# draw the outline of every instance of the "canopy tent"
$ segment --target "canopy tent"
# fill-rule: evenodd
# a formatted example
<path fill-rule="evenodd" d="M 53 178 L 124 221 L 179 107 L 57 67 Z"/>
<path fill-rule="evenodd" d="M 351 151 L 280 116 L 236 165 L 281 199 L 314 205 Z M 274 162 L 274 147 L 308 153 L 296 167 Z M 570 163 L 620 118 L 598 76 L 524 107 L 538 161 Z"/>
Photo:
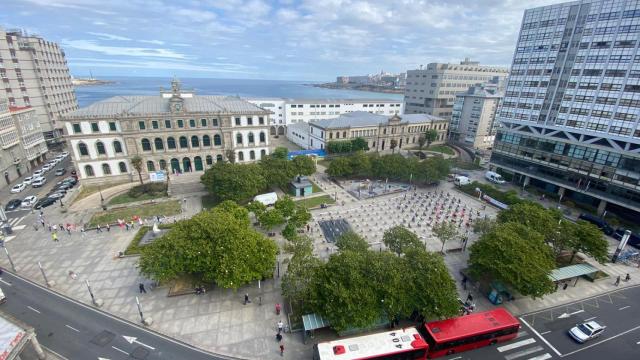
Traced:
<path fill-rule="evenodd" d="M 583 263 L 581 264 L 577 264 L 564 267 L 553 270 L 549 276 L 551 280 L 555 282 L 559 282 L 564 280 L 576 278 L 581 276 L 593 274 L 600 270 L 589 264 Z"/>

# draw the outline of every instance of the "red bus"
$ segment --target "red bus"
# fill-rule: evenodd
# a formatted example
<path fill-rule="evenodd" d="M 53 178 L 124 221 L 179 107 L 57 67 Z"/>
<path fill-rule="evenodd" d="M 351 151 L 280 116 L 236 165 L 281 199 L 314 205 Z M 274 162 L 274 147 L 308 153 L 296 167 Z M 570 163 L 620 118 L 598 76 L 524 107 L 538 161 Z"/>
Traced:
<path fill-rule="evenodd" d="M 420 329 L 423 336 L 429 345 L 428 358 L 434 358 L 469 350 L 510 340 L 516 337 L 520 327 L 519 321 L 506 310 L 502 308 L 484 312 L 479 312 L 455 318 L 426 323 Z"/>
<path fill-rule="evenodd" d="M 382 360 L 427 360 L 427 355 L 428 345 L 415 327 L 407 328 L 362 336 L 319 343 L 314 346 L 314 360 L 373 360 L 377 359 Z"/>

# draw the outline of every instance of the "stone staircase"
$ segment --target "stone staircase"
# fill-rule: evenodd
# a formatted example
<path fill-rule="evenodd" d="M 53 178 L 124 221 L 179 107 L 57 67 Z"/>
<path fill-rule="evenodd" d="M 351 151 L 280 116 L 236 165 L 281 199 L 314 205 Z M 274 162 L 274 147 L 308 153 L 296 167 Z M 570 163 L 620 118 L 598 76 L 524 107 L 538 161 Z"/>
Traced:
<path fill-rule="evenodd" d="M 169 188 L 169 192 L 170 196 L 174 196 L 187 195 L 194 193 L 206 192 L 204 185 L 200 181 L 200 177 L 204 172 L 196 172 L 192 173 L 177 175 L 170 175 Z"/>

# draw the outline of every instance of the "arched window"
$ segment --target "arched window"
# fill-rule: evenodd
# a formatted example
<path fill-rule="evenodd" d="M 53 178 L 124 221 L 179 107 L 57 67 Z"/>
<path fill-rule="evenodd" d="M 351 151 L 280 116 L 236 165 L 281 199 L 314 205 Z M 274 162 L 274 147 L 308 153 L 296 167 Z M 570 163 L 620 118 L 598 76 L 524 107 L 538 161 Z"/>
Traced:
<path fill-rule="evenodd" d="M 259 139 L 260 143 L 262 143 L 266 142 L 266 136 L 264 132 L 261 132 L 259 135 Z"/>
<path fill-rule="evenodd" d="M 97 143 L 96 141 L 96 148 L 98 155 L 104 155 L 106 154 L 106 150 L 103 142 L 102 141 L 98 141 Z"/>
<path fill-rule="evenodd" d="M 175 138 L 171 137 L 168 137 L 167 140 L 167 148 L 170 149 L 176 149 L 176 145 Z"/>
<path fill-rule="evenodd" d="M 182 136 L 179 138 L 180 148 L 188 148 L 188 141 L 186 137 L 184 136 Z"/>
<path fill-rule="evenodd" d="M 160 138 L 155 138 L 154 141 L 155 149 L 158 150 L 164 150 L 164 144 L 162 139 Z"/>
<path fill-rule="evenodd" d="M 119 162 L 119 169 L 121 173 L 127 173 L 127 167 L 125 162 Z"/>
<path fill-rule="evenodd" d="M 211 155 L 207 155 L 206 158 L 206 165 L 210 166 L 213 165 L 213 157 Z"/>
<path fill-rule="evenodd" d="M 200 156 L 196 156 L 194 159 L 194 167 L 195 171 L 203 171 L 204 169 L 201 157 Z"/>
<path fill-rule="evenodd" d="M 221 144 L 221 136 L 217 134 L 216 135 L 215 134 L 213 138 L 214 140 L 214 146 L 220 146 Z"/>
<path fill-rule="evenodd" d="M 91 165 L 86 165 L 84 169 L 87 177 L 91 177 L 95 176 L 94 170 L 93 169 Z"/>
<path fill-rule="evenodd" d="M 254 135 L 251 131 L 248 135 L 248 143 L 252 144 L 255 143 Z"/>
<path fill-rule="evenodd" d="M 123 152 L 121 143 L 117 140 L 113 142 L 114 152 L 117 153 L 121 153 Z"/>
<path fill-rule="evenodd" d="M 165 160 L 159 160 L 159 165 L 161 170 L 166 170 L 167 168 L 167 164 Z"/>
<path fill-rule="evenodd" d="M 102 166 L 102 171 L 104 175 L 111 175 L 111 170 L 109 164 L 105 163 L 103 163 Z"/>
<path fill-rule="evenodd" d="M 151 151 L 151 147 L 150 142 L 148 139 L 145 138 L 141 140 L 142 150 L 145 151 Z"/>
<path fill-rule="evenodd" d="M 199 147 L 199 138 L 195 135 L 191 137 L 191 146 L 194 147 Z"/>
<path fill-rule="evenodd" d="M 194 119 L 190 119 L 189 121 L 189 125 L 191 128 L 195 128 L 196 127 L 196 123 Z"/>
<path fill-rule="evenodd" d="M 147 161 L 147 170 L 150 171 L 155 171 L 155 165 L 153 161 Z"/>
<path fill-rule="evenodd" d="M 211 144 L 210 137 L 208 135 L 204 135 L 202 139 L 202 143 L 204 147 L 208 147 L 212 145 Z"/>
<path fill-rule="evenodd" d="M 347 136 L 347 132 L 345 131 L 343 131 L 343 138 L 346 138 Z"/>
<path fill-rule="evenodd" d="M 261 150 L 261 159 L 265 157 L 266 155 L 266 150 L 262 149 L 264 150 Z"/>
<path fill-rule="evenodd" d="M 238 160 L 240 161 L 244 161 L 244 155 L 242 151 L 239 151 L 238 154 Z"/>
<path fill-rule="evenodd" d="M 219 155 L 216 156 L 216 162 L 219 163 L 223 162 L 223 156 L 219 154 Z"/>
<path fill-rule="evenodd" d="M 250 160 L 255 160 L 255 151 L 253 150 L 251 150 L 249 154 Z"/>
<path fill-rule="evenodd" d="M 78 148 L 80 156 L 88 156 L 89 154 L 88 150 L 87 145 L 83 143 L 79 143 L 78 146 Z"/>
<path fill-rule="evenodd" d="M 237 144 L 242 144 L 243 140 L 242 142 L 242 136 L 239 132 L 236 136 L 236 140 Z"/>

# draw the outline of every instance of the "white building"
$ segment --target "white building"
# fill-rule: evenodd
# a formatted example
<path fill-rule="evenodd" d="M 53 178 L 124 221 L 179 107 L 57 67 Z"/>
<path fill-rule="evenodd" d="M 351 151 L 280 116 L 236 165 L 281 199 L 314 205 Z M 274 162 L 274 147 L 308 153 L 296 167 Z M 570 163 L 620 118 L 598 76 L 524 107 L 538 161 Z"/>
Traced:
<path fill-rule="evenodd" d="M 461 143 L 470 148 L 484 150 L 491 148 L 494 141 L 497 122 L 495 120 L 502 94 L 498 93 L 494 87 L 486 87 L 482 85 L 478 85 L 470 88 L 465 92 L 457 95 L 454 103 L 449 135 L 451 140 Z"/>
<path fill-rule="evenodd" d="M 269 123 L 271 135 L 285 135 L 287 126 L 293 124 L 334 118 L 342 114 L 360 111 L 383 115 L 403 114 L 402 101 L 398 100 L 380 99 L 299 99 L 277 98 L 250 98 L 246 100 L 264 109 L 272 112 Z"/>

